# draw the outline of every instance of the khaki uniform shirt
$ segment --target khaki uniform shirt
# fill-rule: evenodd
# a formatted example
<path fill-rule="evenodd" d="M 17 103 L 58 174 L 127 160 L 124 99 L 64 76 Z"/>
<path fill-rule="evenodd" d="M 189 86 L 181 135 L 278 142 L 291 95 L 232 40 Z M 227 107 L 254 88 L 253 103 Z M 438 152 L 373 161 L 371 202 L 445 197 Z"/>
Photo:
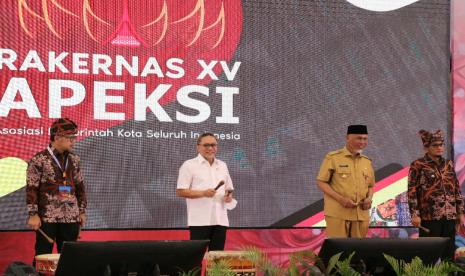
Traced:
<path fill-rule="evenodd" d="M 371 160 L 364 155 L 359 155 L 355 157 L 345 148 L 328 153 L 325 158 L 320 168 L 317 180 L 323 182 L 328 183 L 332 189 L 342 196 L 349 198 L 357 204 L 362 200 L 367 197 L 369 187 L 373 187 L 375 182 L 374 173 Z M 324 197 L 324 208 L 325 216 L 329 216 L 346 220 L 358 221 L 367 221 L 370 217 L 369 210 L 362 210 L 360 206 L 353 208 L 345 208 L 330 196 L 325 194 Z"/>

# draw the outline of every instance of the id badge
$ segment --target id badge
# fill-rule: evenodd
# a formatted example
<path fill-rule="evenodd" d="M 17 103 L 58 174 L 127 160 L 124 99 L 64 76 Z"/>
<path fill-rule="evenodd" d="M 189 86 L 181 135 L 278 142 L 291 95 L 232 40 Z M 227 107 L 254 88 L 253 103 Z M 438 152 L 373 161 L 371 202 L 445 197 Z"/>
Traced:
<path fill-rule="evenodd" d="M 58 196 L 61 202 L 63 203 L 67 203 L 71 202 L 71 186 L 67 186 L 61 185 L 59 187 L 59 192 Z"/>

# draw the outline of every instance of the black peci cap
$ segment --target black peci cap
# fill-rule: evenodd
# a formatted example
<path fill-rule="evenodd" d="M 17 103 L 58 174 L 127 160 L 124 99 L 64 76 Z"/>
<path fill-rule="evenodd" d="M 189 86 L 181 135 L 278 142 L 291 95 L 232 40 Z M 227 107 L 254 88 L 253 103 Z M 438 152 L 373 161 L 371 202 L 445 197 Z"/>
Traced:
<path fill-rule="evenodd" d="M 368 134 L 367 130 L 367 126 L 365 125 L 349 125 L 347 130 L 347 134 Z"/>

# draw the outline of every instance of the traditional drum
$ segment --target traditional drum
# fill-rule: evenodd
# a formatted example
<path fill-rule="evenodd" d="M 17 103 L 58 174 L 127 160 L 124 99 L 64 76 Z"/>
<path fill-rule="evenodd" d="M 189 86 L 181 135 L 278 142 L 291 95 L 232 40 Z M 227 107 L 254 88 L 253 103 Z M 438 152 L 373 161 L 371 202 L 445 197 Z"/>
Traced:
<path fill-rule="evenodd" d="M 231 268 L 236 274 L 238 276 L 251 276 L 256 275 L 256 268 L 252 262 L 244 258 L 244 251 L 211 251 L 206 254 L 207 265 L 206 274 L 208 276 L 209 268 L 212 263 L 221 260 L 226 260 Z"/>
<path fill-rule="evenodd" d="M 37 273 L 38 272 L 47 275 L 54 275 L 56 270 L 57 266 L 60 256 L 60 254 L 41 254 L 43 255 L 39 255 L 35 256 L 36 266 Z"/>

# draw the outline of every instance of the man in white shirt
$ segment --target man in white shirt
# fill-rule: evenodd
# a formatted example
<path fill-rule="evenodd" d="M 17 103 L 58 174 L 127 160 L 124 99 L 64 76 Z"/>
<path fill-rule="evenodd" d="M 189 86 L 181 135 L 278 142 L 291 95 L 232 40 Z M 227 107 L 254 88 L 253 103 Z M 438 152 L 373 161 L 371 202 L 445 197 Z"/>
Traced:
<path fill-rule="evenodd" d="M 188 223 L 191 240 L 210 240 L 209 251 L 223 250 L 226 237 L 226 230 L 229 225 L 227 213 L 226 203 L 230 203 L 234 200 L 232 196 L 233 184 L 227 166 L 224 162 L 215 158 L 218 148 L 218 142 L 215 136 L 210 133 L 204 133 L 197 139 L 197 146 L 198 156 L 192 159 L 185 161 L 179 170 L 179 174 L 176 193 L 178 196 L 186 198 L 187 207 Z"/>

